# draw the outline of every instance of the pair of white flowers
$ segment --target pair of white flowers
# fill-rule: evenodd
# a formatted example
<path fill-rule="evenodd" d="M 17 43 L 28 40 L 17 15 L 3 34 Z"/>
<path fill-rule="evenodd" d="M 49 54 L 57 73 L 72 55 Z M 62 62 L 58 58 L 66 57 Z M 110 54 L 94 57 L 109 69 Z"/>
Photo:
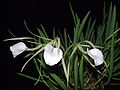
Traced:
<path fill-rule="evenodd" d="M 58 63 L 63 57 L 63 51 L 59 48 L 54 48 L 51 44 L 47 44 L 44 48 L 44 52 L 43 56 L 46 64 L 50 66 L 52 66 Z M 87 48 L 87 52 L 88 54 L 94 61 L 95 66 L 97 66 L 101 65 L 104 61 L 102 52 L 98 49 L 95 48 L 90 50 Z M 23 52 L 28 50 L 28 47 L 22 42 L 18 42 L 20 43 L 15 44 L 12 46 L 10 46 L 10 51 L 11 49 L 14 58 L 18 55 L 22 53 L 23 53 Z"/>
<path fill-rule="evenodd" d="M 54 48 L 52 45 L 48 44 L 44 47 L 44 52 L 43 56 L 46 64 L 52 66 L 56 64 L 62 59 L 63 55 L 63 54 L 62 50 L 58 48 Z M 22 42 L 18 42 L 20 43 L 15 44 L 12 46 L 10 46 L 10 51 L 11 49 L 14 58 L 25 51 L 29 50 L 28 49 L 28 47 Z"/>

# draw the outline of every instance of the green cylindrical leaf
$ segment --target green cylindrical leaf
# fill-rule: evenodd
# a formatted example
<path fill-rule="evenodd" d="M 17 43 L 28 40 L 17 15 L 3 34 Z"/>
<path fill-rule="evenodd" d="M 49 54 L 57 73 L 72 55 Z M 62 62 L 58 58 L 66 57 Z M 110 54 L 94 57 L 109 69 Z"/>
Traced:
<path fill-rule="evenodd" d="M 78 56 L 75 57 L 74 68 L 74 90 L 78 90 Z"/>
<path fill-rule="evenodd" d="M 84 90 L 84 86 L 83 73 L 83 55 L 80 61 L 80 65 L 79 70 L 81 71 L 79 71 L 80 83 L 81 89 Z"/>

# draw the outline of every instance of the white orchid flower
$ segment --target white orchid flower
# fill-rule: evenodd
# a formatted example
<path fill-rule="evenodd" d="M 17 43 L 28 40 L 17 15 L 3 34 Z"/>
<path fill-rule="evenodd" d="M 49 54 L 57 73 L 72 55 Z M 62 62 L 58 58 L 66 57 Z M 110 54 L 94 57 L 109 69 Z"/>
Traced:
<path fill-rule="evenodd" d="M 22 53 L 28 49 L 28 47 L 22 42 L 18 42 L 20 43 L 17 43 L 12 46 L 10 46 L 10 52 L 11 50 L 14 58 L 18 55 Z"/>
<path fill-rule="evenodd" d="M 87 52 L 88 54 L 94 61 L 95 66 L 97 66 L 101 65 L 104 61 L 102 52 L 98 49 L 95 48 L 90 50 L 87 48 Z"/>
<path fill-rule="evenodd" d="M 63 55 L 63 54 L 62 50 L 58 48 L 54 48 L 52 45 L 48 44 L 47 44 L 44 49 L 44 57 L 45 63 L 49 65 L 50 66 L 52 66 L 56 64 L 62 59 Z"/>

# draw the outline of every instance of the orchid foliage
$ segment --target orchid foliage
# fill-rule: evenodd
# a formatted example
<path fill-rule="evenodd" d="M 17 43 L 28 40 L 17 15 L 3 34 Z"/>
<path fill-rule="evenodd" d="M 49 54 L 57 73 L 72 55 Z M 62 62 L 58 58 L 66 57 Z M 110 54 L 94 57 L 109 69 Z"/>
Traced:
<path fill-rule="evenodd" d="M 41 29 L 38 28 L 38 34 L 35 34 L 29 30 L 25 21 L 25 25 L 27 29 L 34 37 L 35 38 L 25 37 L 7 39 L 4 41 L 11 40 L 21 40 L 22 42 L 16 44 L 10 47 L 14 58 L 18 55 L 27 51 L 28 55 L 24 57 L 29 58 L 24 64 L 21 70 L 21 73 L 17 73 L 20 75 L 35 81 L 35 85 L 39 83 L 43 83 L 52 90 L 72 90 L 72 89 L 76 90 L 80 89 L 84 90 L 94 90 L 94 89 L 98 90 L 103 89 L 105 85 L 111 84 L 118 85 L 118 83 L 113 82 L 110 80 L 114 80 L 118 82 L 120 80 L 119 78 L 120 72 L 118 72 L 120 64 L 120 52 L 119 47 L 120 43 L 120 39 L 118 35 L 119 27 L 118 29 L 118 24 L 116 20 L 116 8 L 111 3 L 110 8 L 108 13 L 107 11 L 109 10 L 103 12 L 103 16 L 104 18 L 102 24 L 98 25 L 94 22 L 97 22 L 95 21 L 92 22 L 90 16 L 90 12 L 87 13 L 81 22 L 80 19 L 77 15 L 78 14 L 74 13 L 70 3 L 70 7 L 72 14 L 74 22 L 73 34 L 73 38 L 70 37 L 67 33 L 66 29 L 64 30 L 64 34 L 59 33 L 55 33 L 54 29 L 53 32 L 53 38 L 51 39 L 50 40 L 49 36 L 43 26 L 41 24 Z M 38 73 L 38 76 L 32 76 L 24 70 L 28 65 L 28 64 L 32 62 L 36 65 L 32 66 L 32 69 L 34 66 L 37 70 L 38 71 L 33 73 Z M 30 46 L 26 46 L 25 43 L 29 43 L 32 45 Z M 55 67 L 55 70 L 51 69 L 51 67 Z M 105 11 L 105 6 L 104 9 Z"/>

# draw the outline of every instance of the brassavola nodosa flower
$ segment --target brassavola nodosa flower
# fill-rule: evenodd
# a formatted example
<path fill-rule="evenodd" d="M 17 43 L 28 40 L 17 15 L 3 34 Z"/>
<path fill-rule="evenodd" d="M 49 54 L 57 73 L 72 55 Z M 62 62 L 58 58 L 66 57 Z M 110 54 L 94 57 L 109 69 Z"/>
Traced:
<path fill-rule="evenodd" d="M 89 50 L 87 47 L 87 52 L 88 54 L 94 61 L 95 66 L 99 66 L 100 65 L 104 62 L 103 53 L 98 49 L 97 48 L 91 49 Z"/>
<path fill-rule="evenodd" d="M 14 58 L 18 55 L 22 53 L 28 49 L 28 47 L 22 42 L 18 42 L 20 43 L 17 43 L 12 46 L 10 46 L 10 52 L 11 50 Z"/>
<path fill-rule="evenodd" d="M 63 53 L 61 49 L 59 48 L 54 48 L 51 44 L 47 44 L 44 49 L 44 56 L 43 54 L 45 62 L 45 63 L 50 66 L 52 66 L 56 64 L 62 59 L 63 55 Z"/>

